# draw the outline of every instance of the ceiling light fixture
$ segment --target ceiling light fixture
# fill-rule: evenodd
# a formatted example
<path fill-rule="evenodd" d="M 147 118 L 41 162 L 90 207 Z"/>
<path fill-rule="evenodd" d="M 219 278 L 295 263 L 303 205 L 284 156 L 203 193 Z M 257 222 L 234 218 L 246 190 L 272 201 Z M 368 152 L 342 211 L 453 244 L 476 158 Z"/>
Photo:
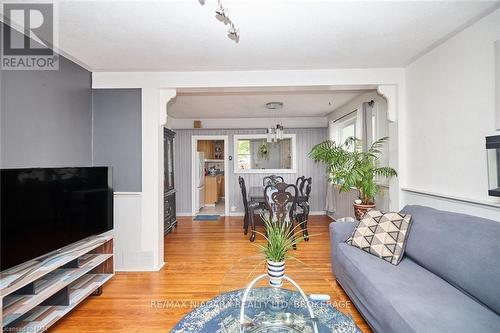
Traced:
<path fill-rule="evenodd" d="M 282 124 L 278 119 L 277 123 L 275 127 L 276 128 L 267 128 L 267 142 L 270 143 L 278 142 L 283 139 L 284 132 L 284 128 Z M 279 110 L 283 108 L 284 103 L 282 102 L 270 102 L 266 103 L 266 108 L 270 110 Z"/>
<path fill-rule="evenodd" d="M 217 8 L 215 12 L 217 20 L 218 20 L 226 25 L 230 25 L 229 26 L 227 34 L 228 38 L 229 38 L 237 43 L 239 42 L 239 30 L 237 29 L 236 28 L 234 23 L 230 18 L 227 11 L 222 4 L 221 0 L 218 0 L 218 4 Z M 203 5 L 205 4 L 205 0 L 199 0 L 200 4 Z"/>
<path fill-rule="evenodd" d="M 270 102 L 266 103 L 266 108 L 271 110 L 280 109 L 283 107 L 284 103 L 282 102 Z"/>

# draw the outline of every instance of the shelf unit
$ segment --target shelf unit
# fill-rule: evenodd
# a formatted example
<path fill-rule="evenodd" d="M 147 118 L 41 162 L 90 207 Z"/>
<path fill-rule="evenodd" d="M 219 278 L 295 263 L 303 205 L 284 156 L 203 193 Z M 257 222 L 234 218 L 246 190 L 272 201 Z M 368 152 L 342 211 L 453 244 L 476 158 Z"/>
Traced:
<path fill-rule="evenodd" d="M 100 287 L 114 276 L 113 248 L 113 237 L 105 235 L 91 237 L 56 251 L 3 272 L 0 277 L 1 295 L 0 303 L 1 307 L 0 315 L 2 322 L 2 331 L 10 331 L 41 332 L 46 330 L 91 294 L 100 293 Z"/>

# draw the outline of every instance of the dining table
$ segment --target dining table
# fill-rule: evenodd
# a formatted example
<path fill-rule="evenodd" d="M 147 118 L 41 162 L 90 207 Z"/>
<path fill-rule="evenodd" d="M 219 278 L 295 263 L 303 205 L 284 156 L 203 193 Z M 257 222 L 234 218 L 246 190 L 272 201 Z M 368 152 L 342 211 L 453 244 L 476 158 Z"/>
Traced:
<path fill-rule="evenodd" d="M 250 237 L 250 241 L 254 241 L 256 236 L 254 219 L 254 215 L 257 210 L 267 209 L 267 204 L 264 192 L 265 187 L 261 186 L 250 186 L 248 192 L 249 212 L 249 216 L 252 222 L 250 224 L 252 228 Z M 305 202 L 308 202 L 308 196 L 299 193 L 297 197 L 297 205 L 300 205 Z M 307 227 L 302 224 L 301 226 L 305 231 L 303 236 L 308 237 L 307 232 Z"/>

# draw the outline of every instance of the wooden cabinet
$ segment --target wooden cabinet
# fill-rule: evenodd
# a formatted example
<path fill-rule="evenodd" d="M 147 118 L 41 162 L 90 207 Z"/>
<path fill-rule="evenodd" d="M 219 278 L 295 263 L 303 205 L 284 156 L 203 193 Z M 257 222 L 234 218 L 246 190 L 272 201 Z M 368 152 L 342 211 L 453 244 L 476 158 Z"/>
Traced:
<path fill-rule="evenodd" d="M 215 145 L 214 141 L 206 140 L 199 140 L 198 142 L 197 151 L 200 152 L 204 152 L 205 158 L 206 159 L 214 159 L 215 157 Z"/>
<path fill-rule="evenodd" d="M 164 233 L 166 234 L 170 232 L 175 228 L 177 223 L 176 216 L 176 203 L 175 190 L 169 192 L 165 194 L 164 199 Z"/>
<path fill-rule="evenodd" d="M 174 148 L 174 142 L 175 132 L 165 128 L 164 131 L 164 191 L 166 192 L 170 191 L 174 189 L 174 158 L 173 154 Z"/>
<path fill-rule="evenodd" d="M 174 157 L 173 153 L 175 132 L 165 128 L 164 131 L 164 233 L 167 234 L 177 225 L 176 214 L 176 200 L 175 198 L 176 192 L 174 184 Z"/>
<path fill-rule="evenodd" d="M 219 175 L 215 176 L 205 176 L 205 204 L 208 204 L 212 205 L 218 202 L 221 196 L 223 196 L 224 190 L 224 175 Z"/>
<path fill-rule="evenodd" d="M 224 177 L 225 176 L 221 175 L 218 180 L 218 189 L 219 197 L 224 197 L 225 195 Z"/>
<path fill-rule="evenodd" d="M 205 155 L 205 159 L 212 159 L 223 160 L 224 158 L 224 141 L 219 140 L 213 141 L 215 140 L 198 140 L 197 147 L 197 151 L 200 152 L 204 152 Z"/>

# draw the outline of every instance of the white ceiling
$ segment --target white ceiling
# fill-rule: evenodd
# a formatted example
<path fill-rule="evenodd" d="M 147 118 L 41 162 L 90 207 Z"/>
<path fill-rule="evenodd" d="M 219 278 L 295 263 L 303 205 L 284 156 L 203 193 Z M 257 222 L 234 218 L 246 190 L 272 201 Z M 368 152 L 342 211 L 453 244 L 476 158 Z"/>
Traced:
<path fill-rule="evenodd" d="M 220 92 L 198 93 L 179 93 L 172 104 L 168 108 L 168 114 L 174 118 L 204 119 L 209 118 L 268 118 L 291 117 L 324 117 L 337 108 L 345 104 L 365 91 L 324 91 L 306 90 L 302 91 L 282 91 Z M 265 104 L 274 101 L 285 103 L 283 108 L 277 111 L 267 110 Z"/>
<path fill-rule="evenodd" d="M 206 0 L 204 6 L 197 0 L 164 0 L 160 1 L 59 1 L 59 45 L 62 50 L 82 62 L 94 71 L 171 70 L 250 70 L 283 69 L 393 67 L 403 67 L 412 59 L 453 33 L 499 6 L 497 1 L 432 1 L 412 2 L 390 1 L 384 2 L 366 1 L 222 0 L 240 31 L 241 37 L 238 45 L 226 37 L 227 28 L 214 17 L 217 0 Z"/>

